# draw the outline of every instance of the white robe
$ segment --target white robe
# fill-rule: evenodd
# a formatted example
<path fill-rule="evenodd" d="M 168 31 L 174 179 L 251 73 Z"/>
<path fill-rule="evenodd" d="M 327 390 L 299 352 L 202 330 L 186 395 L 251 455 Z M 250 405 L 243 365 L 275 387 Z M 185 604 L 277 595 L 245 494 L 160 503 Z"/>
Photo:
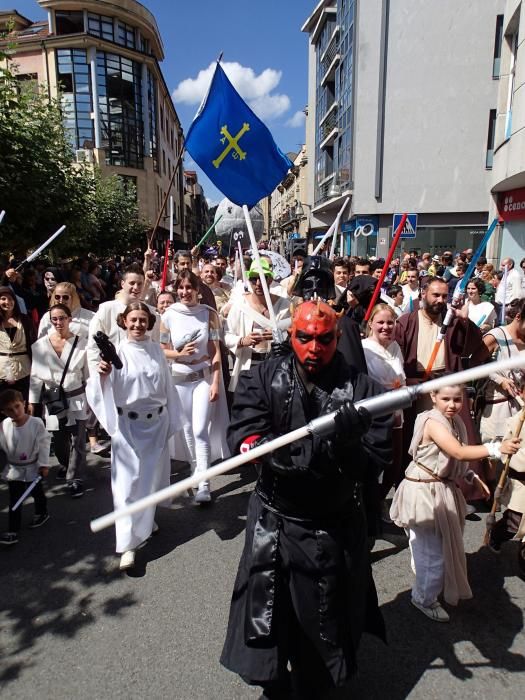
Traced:
<path fill-rule="evenodd" d="M 118 348 L 118 353 L 123 363 L 121 371 L 113 368 L 109 376 L 102 377 L 97 371 L 90 376 L 86 390 L 88 401 L 101 424 L 111 437 L 112 454 L 111 461 L 113 502 L 115 509 L 119 509 L 169 485 L 170 471 L 168 440 L 179 428 L 180 406 L 172 385 L 171 375 L 163 352 L 158 344 L 149 339 L 138 341 L 124 339 Z M 136 548 L 152 534 L 155 506 L 116 521 L 116 551 L 120 553 Z M 128 414 L 132 410 L 139 414 L 139 419 L 131 419 Z M 155 416 L 149 420 L 145 417 L 148 412 Z M 123 409 L 120 416 L 117 407 Z M 162 407 L 161 414 L 156 413 Z"/>
<path fill-rule="evenodd" d="M 94 315 L 94 312 L 78 306 L 72 313 L 72 319 L 70 325 L 70 330 L 73 334 L 81 336 L 87 340 L 89 331 L 89 325 Z M 39 339 L 55 331 L 50 321 L 49 310 L 41 318 L 38 330 L 38 337 Z"/>
<path fill-rule="evenodd" d="M 40 467 L 49 465 L 49 454 L 51 438 L 40 418 L 30 417 L 23 426 L 17 427 L 11 419 L 7 418 L 0 424 L 0 449 L 6 454 L 6 465 L 2 473 L 3 478 L 9 481 L 14 480 L 18 481 L 31 482 L 38 476 L 38 471 Z"/>

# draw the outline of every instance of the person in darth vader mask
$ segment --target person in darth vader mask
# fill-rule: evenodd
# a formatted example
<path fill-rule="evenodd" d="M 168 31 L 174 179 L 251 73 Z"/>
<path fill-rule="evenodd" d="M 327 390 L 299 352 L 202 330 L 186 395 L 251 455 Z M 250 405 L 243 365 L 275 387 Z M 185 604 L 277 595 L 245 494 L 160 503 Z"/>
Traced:
<path fill-rule="evenodd" d="M 381 386 L 346 363 L 337 349 L 338 336 L 337 315 L 324 301 L 303 302 L 295 311 L 290 332 L 290 354 L 272 358 L 241 374 L 234 397 L 228 439 L 232 454 L 249 449 L 295 429 L 321 415 L 338 410 L 333 429 L 297 441 L 264 456 L 258 467 L 258 478 L 248 508 L 245 544 L 233 592 L 228 628 L 221 663 L 252 685 L 262 686 L 264 698 L 322 699 L 344 688 L 356 670 L 356 652 L 364 629 L 384 638 L 384 626 L 379 610 L 369 561 L 366 522 L 361 491 L 362 478 L 379 473 L 390 460 L 390 417 L 372 418 L 365 410 L 355 408 L 354 402 L 383 392 Z"/>

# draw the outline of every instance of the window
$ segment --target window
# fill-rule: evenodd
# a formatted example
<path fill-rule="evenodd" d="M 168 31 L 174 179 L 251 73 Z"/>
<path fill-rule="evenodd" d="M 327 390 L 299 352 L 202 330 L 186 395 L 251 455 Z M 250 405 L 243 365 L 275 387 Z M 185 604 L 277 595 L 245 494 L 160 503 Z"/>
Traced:
<path fill-rule="evenodd" d="M 150 134 L 150 151 L 153 162 L 153 168 L 157 173 L 159 169 L 158 159 L 157 140 L 157 97 L 156 82 L 150 71 L 148 69 L 148 98 L 149 112 Z"/>
<path fill-rule="evenodd" d="M 61 94 L 61 102 L 65 128 L 69 135 L 72 145 L 75 149 L 86 148 L 93 148 L 94 138 L 93 122 L 91 118 L 92 102 L 89 68 L 86 49 L 57 49 L 57 73 Z"/>
<path fill-rule="evenodd" d="M 164 110 L 162 105 L 160 105 L 160 126 L 162 132 L 164 128 Z"/>
<path fill-rule="evenodd" d="M 99 96 L 99 107 L 101 127 L 102 145 L 106 150 L 106 163 L 112 165 L 143 168 L 143 130 L 141 68 L 139 63 L 118 55 L 97 51 L 97 84 Z"/>
<path fill-rule="evenodd" d="M 27 74 L 15 74 L 15 78 L 17 83 L 17 91 L 21 94 L 38 94 L 38 73 L 29 73 Z"/>
<path fill-rule="evenodd" d="M 512 35 L 506 38 L 511 48 L 508 91 L 507 102 L 507 109 L 505 129 L 505 139 L 510 139 L 512 132 L 512 109 L 514 88 L 514 84 L 516 68 L 517 43 L 518 37 L 518 31 Z"/>
<path fill-rule="evenodd" d="M 162 150 L 162 167 L 163 173 L 165 176 L 166 172 L 166 157 L 165 152 L 166 151 Z"/>
<path fill-rule="evenodd" d="M 117 37 L 116 41 L 120 44 L 129 48 L 136 49 L 135 40 L 135 28 L 120 21 L 119 21 L 117 25 Z"/>
<path fill-rule="evenodd" d="M 503 23 L 504 15 L 498 15 L 496 19 L 496 26 L 494 48 L 493 66 L 493 70 L 492 75 L 493 79 L 498 79 L 500 75 L 500 69 L 501 57 L 503 34 Z"/>
<path fill-rule="evenodd" d="M 497 113 L 495 109 L 490 110 L 489 116 L 489 120 L 487 141 L 486 164 L 486 169 L 492 169 L 493 165 L 494 148 L 496 123 Z"/>
<path fill-rule="evenodd" d="M 112 17 L 90 13 L 88 15 L 88 33 L 110 41 L 114 41 L 114 25 Z"/>
<path fill-rule="evenodd" d="M 59 35 L 71 34 L 84 32 L 84 17 L 82 11 L 55 11 L 56 30 L 56 34 Z"/>

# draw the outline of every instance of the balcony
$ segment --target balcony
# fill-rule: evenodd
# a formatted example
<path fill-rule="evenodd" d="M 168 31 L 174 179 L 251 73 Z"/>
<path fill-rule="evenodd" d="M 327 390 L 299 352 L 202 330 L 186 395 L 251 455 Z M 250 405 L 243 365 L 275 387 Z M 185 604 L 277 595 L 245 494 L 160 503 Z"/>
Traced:
<path fill-rule="evenodd" d="M 335 111 L 333 111 L 320 127 L 320 133 L 321 140 L 319 146 L 322 149 L 332 146 L 339 132 L 339 129 L 337 125 L 337 115 Z"/>
<path fill-rule="evenodd" d="M 339 104 L 337 100 L 334 100 L 330 106 L 320 120 L 319 123 L 320 127 L 330 116 L 330 115 L 335 114 L 336 116 L 338 105 Z"/>
<path fill-rule="evenodd" d="M 337 41 L 334 34 L 334 38 L 323 54 L 321 61 L 320 71 L 321 85 L 323 87 L 329 82 L 333 82 L 335 79 L 335 72 L 340 60 L 340 54 L 338 50 Z"/>

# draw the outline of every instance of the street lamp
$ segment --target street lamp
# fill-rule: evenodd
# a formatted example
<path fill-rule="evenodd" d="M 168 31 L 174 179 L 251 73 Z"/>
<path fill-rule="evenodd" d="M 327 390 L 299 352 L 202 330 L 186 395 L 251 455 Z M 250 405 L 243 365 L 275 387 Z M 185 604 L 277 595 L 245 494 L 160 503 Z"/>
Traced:
<path fill-rule="evenodd" d="M 341 189 L 339 185 L 337 184 L 335 180 L 333 180 L 327 195 L 330 199 L 338 197 L 341 195 Z"/>

